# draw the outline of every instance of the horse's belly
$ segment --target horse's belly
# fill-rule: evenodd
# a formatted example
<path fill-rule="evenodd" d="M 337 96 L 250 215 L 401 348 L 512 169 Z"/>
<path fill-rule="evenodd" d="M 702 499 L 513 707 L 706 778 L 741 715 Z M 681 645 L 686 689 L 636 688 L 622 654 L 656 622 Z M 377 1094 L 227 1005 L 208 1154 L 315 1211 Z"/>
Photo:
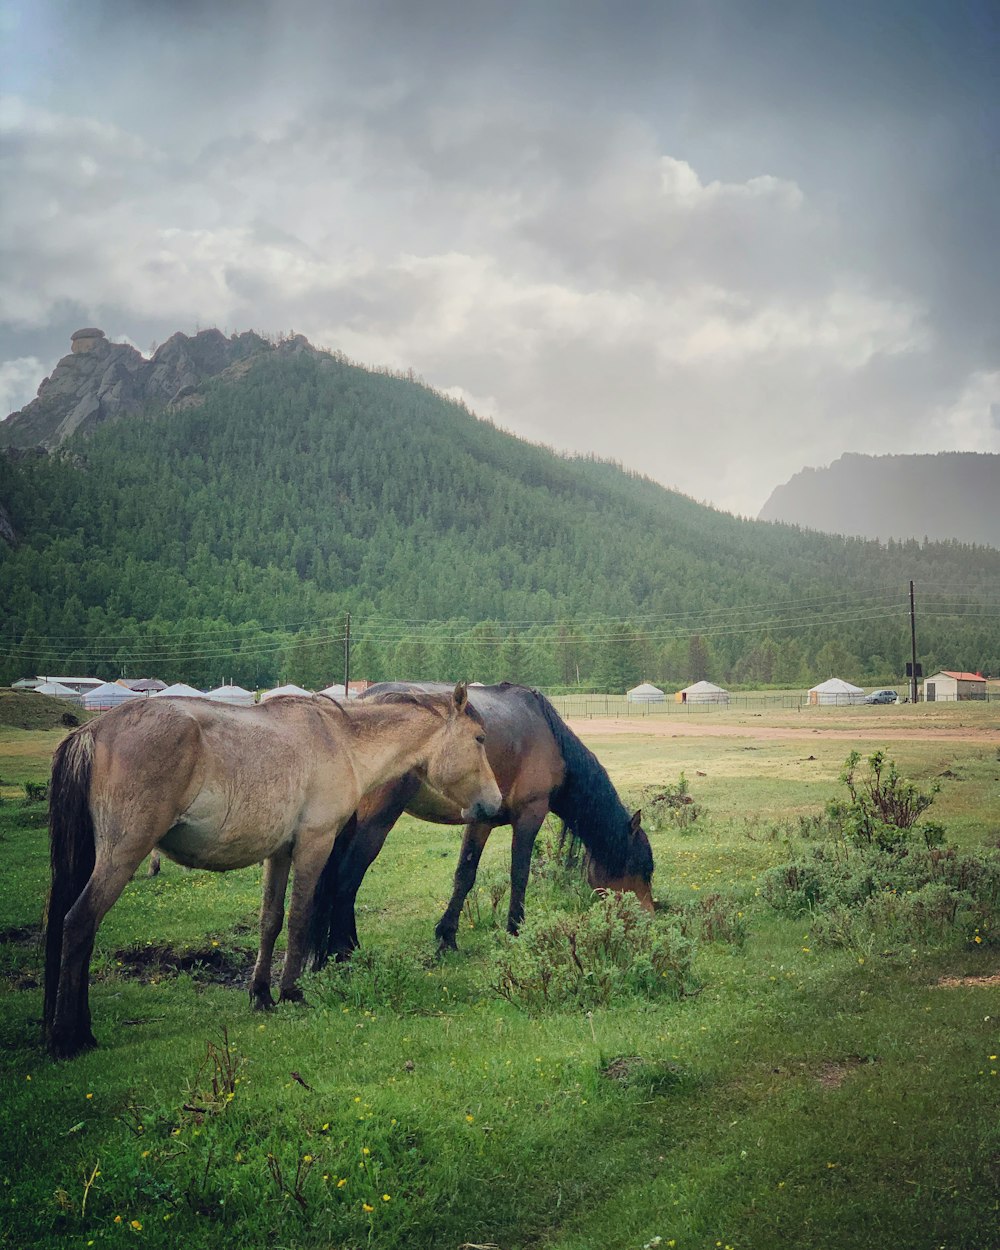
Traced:
<path fill-rule="evenodd" d="M 220 871 L 245 867 L 267 858 L 292 837 L 292 830 L 287 827 L 287 812 L 267 811 L 265 804 L 233 802 L 232 797 L 203 793 L 160 841 L 160 849 L 172 859 L 185 866 Z"/>

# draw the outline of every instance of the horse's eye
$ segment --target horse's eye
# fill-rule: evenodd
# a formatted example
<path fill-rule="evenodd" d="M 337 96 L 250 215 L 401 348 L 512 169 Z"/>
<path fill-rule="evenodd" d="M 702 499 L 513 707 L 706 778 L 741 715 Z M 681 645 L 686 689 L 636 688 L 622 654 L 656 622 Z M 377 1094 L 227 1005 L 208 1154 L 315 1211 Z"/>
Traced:
<path fill-rule="evenodd" d="M 481 744 L 485 744 L 486 739 L 484 734 L 477 734 L 476 739 L 477 743 Z"/>

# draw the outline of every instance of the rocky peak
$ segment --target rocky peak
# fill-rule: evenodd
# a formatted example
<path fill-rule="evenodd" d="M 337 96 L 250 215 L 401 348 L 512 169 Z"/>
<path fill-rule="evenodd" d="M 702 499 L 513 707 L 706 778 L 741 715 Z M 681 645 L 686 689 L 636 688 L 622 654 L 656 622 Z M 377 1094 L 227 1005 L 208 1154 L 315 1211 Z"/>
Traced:
<path fill-rule="evenodd" d="M 178 397 L 187 407 L 199 401 L 198 388 L 207 380 L 258 353 L 275 350 L 268 341 L 251 331 L 226 337 L 219 329 L 206 329 L 192 336 L 176 332 L 146 360 L 132 345 L 110 342 L 101 329 L 86 326 L 71 335 L 70 354 L 63 357 L 39 388 L 36 399 L 0 423 L 0 446 L 57 448 L 76 431 L 89 432 L 101 424 L 137 412 L 149 404 L 167 404 Z M 298 335 L 293 346 L 301 351 Z"/>

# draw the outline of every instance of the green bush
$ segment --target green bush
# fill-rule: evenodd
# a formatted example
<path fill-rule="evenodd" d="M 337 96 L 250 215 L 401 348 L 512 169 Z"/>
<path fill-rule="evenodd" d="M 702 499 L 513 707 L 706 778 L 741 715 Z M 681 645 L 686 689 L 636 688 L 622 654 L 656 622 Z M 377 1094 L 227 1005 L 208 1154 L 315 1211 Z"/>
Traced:
<path fill-rule="evenodd" d="M 677 782 L 647 787 L 641 793 L 640 804 L 643 814 L 643 825 L 647 832 L 657 832 L 668 827 L 688 832 L 703 814 L 703 810 L 690 794 L 689 782 L 682 770 Z"/>
<path fill-rule="evenodd" d="M 879 750 L 868 757 L 860 772 L 861 756 L 855 750 L 848 757 L 840 779 L 848 789 L 849 800 L 832 800 L 826 807 L 831 822 L 839 827 L 844 837 L 858 846 L 874 846 L 886 851 L 897 851 L 911 841 L 913 833 L 920 833 L 928 846 L 941 845 L 945 830 L 935 823 L 917 824 L 919 817 L 932 804 L 941 787 L 936 782 L 930 793 L 925 793 L 900 775 L 893 761 Z"/>
<path fill-rule="evenodd" d="M 516 940 L 505 936 L 495 960 L 492 983 L 495 990 L 508 1001 L 533 1013 L 552 1008 L 602 1006 L 625 995 L 680 998 L 690 986 L 694 944 L 674 917 L 648 915 L 632 894 L 604 893 L 581 915 L 536 910 Z"/>
<path fill-rule="evenodd" d="M 763 898 L 778 911 L 811 916 L 815 941 L 862 950 L 885 944 L 938 940 L 956 932 L 981 945 L 997 932 L 996 916 L 1000 905 L 1000 850 L 993 848 L 962 854 L 955 846 L 943 846 L 944 827 L 931 822 L 917 823 L 938 790 L 926 795 L 898 774 L 894 764 L 879 751 L 870 756 L 864 773 L 858 774 L 859 755 L 852 751 L 841 777 L 851 798 L 827 804 L 825 831 L 818 823 L 809 829 L 816 842 L 802 855 L 765 873 L 760 886 Z"/>

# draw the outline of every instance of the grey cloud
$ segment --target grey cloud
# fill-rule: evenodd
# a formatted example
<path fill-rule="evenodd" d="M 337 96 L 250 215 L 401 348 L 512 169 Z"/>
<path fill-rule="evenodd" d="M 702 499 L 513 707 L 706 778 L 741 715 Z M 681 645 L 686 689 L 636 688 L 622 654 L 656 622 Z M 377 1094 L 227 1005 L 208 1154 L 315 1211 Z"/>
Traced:
<path fill-rule="evenodd" d="M 936 31 L 928 8 L 887 9 L 879 22 L 853 0 L 840 7 L 836 26 L 818 11 L 775 4 L 677 6 L 569 4 L 494 6 L 268 3 L 249 5 L 98 4 L 62 13 L 62 40 L 44 41 L 47 4 L 29 6 L 16 75 L 25 103 L 7 112 L 1 350 L 14 386 L 24 384 L 24 358 L 36 357 L 48 370 L 78 324 L 95 323 L 142 344 L 195 324 L 296 330 L 366 361 L 413 368 L 437 386 L 478 397 L 503 425 L 554 445 L 615 456 L 699 497 L 754 512 L 780 478 L 846 451 L 928 450 L 934 441 L 996 446 L 997 365 L 993 230 L 997 177 L 981 156 L 996 102 L 968 29 L 979 10 L 972 4 Z"/>

